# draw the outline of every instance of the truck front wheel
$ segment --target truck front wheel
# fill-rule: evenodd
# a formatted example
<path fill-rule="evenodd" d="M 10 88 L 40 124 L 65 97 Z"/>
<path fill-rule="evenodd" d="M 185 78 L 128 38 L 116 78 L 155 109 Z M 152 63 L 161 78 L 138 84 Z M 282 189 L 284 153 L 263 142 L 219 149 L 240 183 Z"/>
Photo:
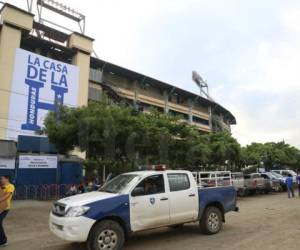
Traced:
<path fill-rule="evenodd" d="M 222 228 L 223 224 L 222 213 L 219 208 L 212 206 L 211 207 L 207 207 L 204 213 L 200 222 L 200 226 L 202 230 L 205 234 L 215 234 L 219 232 Z"/>
<path fill-rule="evenodd" d="M 123 228 L 117 222 L 110 220 L 105 220 L 98 223 L 93 227 L 91 231 L 87 242 L 87 246 L 89 250 L 107 250 L 105 249 L 114 250 L 119 250 L 122 248 L 125 239 L 124 232 Z"/>

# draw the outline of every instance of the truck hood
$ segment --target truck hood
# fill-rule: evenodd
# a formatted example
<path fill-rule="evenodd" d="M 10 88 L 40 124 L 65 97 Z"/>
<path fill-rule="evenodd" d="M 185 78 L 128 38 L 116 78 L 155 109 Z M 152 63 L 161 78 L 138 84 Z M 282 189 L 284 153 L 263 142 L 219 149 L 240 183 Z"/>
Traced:
<path fill-rule="evenodd" d="M 110 198 L 118 196 L 119 194 L 108 193 L 104 192 L 95 191 L 93 192 L 92 192 L 81 194 L 76 195 L 65 198 L 58 201 L 60 203 L 67 205 L 68 207 L 73 206 L 80 206 L 94 202 Z"/>

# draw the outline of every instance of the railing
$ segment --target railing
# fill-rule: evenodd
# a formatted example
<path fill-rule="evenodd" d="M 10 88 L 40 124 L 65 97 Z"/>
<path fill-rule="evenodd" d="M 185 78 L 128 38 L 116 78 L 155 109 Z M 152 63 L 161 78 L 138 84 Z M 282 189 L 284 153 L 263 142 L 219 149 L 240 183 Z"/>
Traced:
<path fill-rule="evenodd" d="M 193 175 L 197 183 L 200 188 L 210 188 L 219 187 L 232 186 L 231 172 L 229 171 L 214 171 L 210 172 L 193 172 Z"/>
<path fill-rule="evenodd" d="M 67 192 L 70 190 L 71 184 L 51 184 L 47 185 L 18 185 L 15 192 L 14 199 L 19 200 L 56 200 L 66 196 Z"/>

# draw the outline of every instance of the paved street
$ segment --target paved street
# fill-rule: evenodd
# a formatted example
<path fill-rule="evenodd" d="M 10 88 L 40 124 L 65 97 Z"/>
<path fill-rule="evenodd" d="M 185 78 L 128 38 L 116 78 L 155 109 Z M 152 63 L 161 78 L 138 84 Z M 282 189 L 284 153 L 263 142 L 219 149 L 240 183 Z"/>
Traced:
<path fill-rule="evenodd" d="M 245 198 L 239 200 L 240 213 L 234 213 L 228 214 L 226 223 L 222 232 L 216 235 L 210 236 L 204 235 L 199 232 L 197 224 L 190 224 L 181 229 L 173 229 L 165 228 L 137 234 L 125 245 L 125 250 L 145 250 L 149 249 L 164 250 L 182 250 L 197 249 L 206 250 L 213 249 L 248 250 L 257 249 L 272 250 L 276 249 L 285 250 L 299 249 L 300 243 L 300 199 L 296 198 L 288 200 L 285 194 L 271 194 L 269 195 L 261 195 Z M 85 250 L 84 244 L 72 244 L 62 241 L 51 234 L 48 229 L 48 213 L 52 203 L 46 202 L 20 201 L 14 203 L 14 207 L 8 217 L 6 224 L 9 240 L 9 246 L 5 249 L 10 250 L 37 250 L 41 249 L 48 250 Z"/>

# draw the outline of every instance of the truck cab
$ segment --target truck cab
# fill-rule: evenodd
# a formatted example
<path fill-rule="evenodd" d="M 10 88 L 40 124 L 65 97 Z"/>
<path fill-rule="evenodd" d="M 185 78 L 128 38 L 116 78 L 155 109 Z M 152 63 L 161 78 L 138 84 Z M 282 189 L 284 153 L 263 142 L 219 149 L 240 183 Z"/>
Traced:
<path fill-rule="evenodd" d="M 265 184 L 266 182 L 264 178 L 259 175 L 261 174 L 257 173 L 251 173 L 249 174 L 245 174 L 244 176 L 245 182 L 245 186 L 250 194 L 253 194 L 257 192 L 263 192 L 267 189 L 265 189 Z"/>
<path fill-rule="evenodd" d="M 285 170 L 271 170 L 271 172 L 279 174 L 286 178 L 290 175 L 293 177 L 293 182 L 296 183 L 296 181 L 297 173 L 295 171 L 287 169 L 283 169 Z"/>
<path fill-rule="evenodd" d="M 236 190 L 238 196 L 243 197 L 247 195 L 247 190 L 245 186 L 244 174 L 241 172 L 233 172 L 235 173 L 231 173 L 232 183 Z"/>
<path fill-rule="evenodd" d="M 231 185 L 220 187 L 204 189 L 198 187 L 196 182 L 192 173 L 188 171 L 176 171 L 169 170 L 165 171 L 144 171 L 132 172 L 120 175 L 105 184 L 99 191 L 82 194 L 62 199 L 54 203 L 49 219 L 50 229 L 54 234 L 63 239 L 73 242 L 87 242 L 88 249 L 94 250 L 111 249 L 121 249 L 124 242 L 132 233 L 167 226 L 177 227 L 190 222 L 199 222 L 202 230 L 208 234 L 214 234 L 220 231 L 225 220 L 225 213 L 231 211 L 237 211 L 235 189 Z"/>
<path fill-rule="evenodd" d="M 265 180 L 265 186 L 266 190 L 271 191 L 279 192 L 281 191 L 281 187 L 280 182 L 271 172 L 264 172 L 260 174 Z"/>

